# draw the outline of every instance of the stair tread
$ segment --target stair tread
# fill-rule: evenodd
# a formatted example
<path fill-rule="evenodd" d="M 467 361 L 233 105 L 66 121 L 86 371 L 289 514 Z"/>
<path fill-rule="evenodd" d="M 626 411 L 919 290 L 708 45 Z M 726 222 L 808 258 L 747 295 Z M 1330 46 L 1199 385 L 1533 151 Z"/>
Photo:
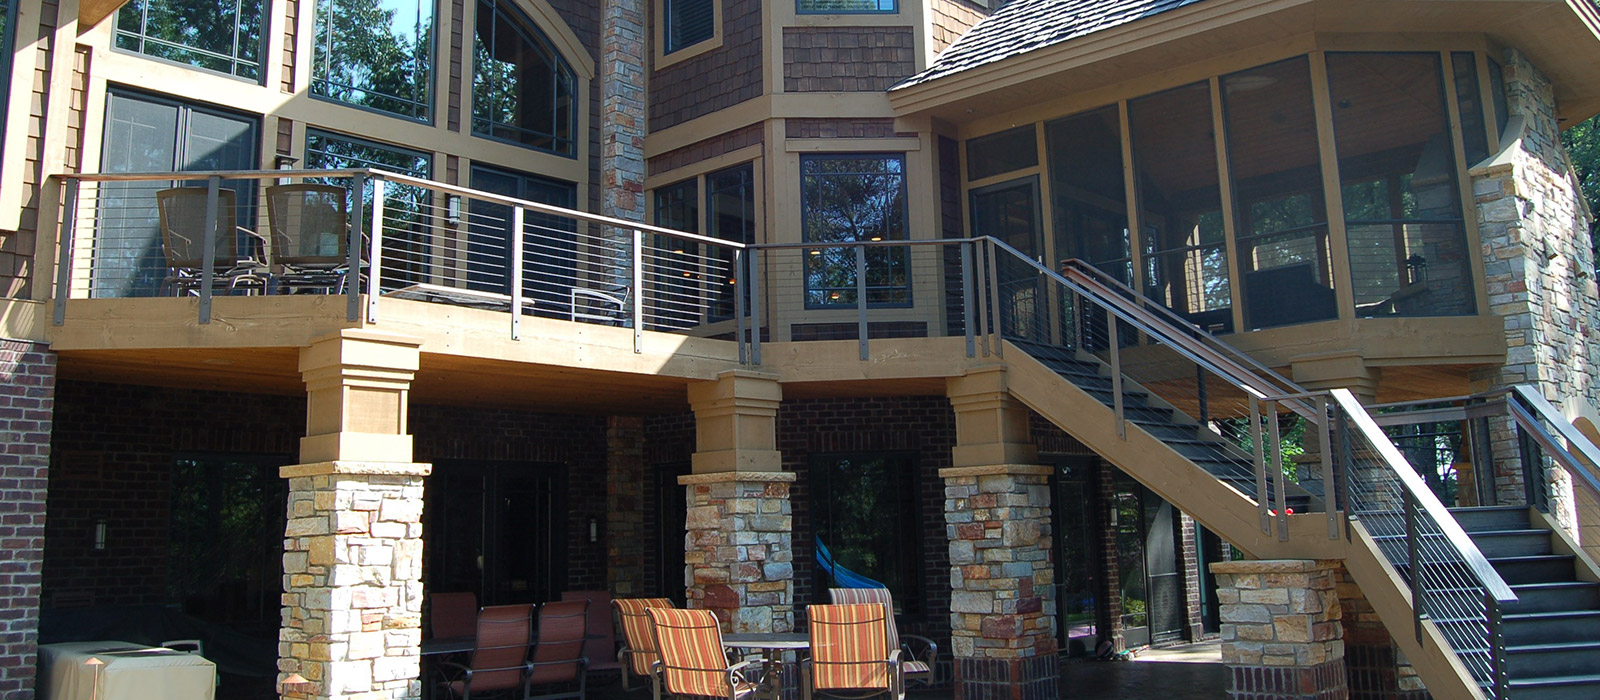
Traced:
<path fill-rule="evenodd" d="M 1509 680 L 1509 685 L 1513 687 L 1578 684 L 1595 683 L 1600 683 L 1600 675 L 1587 674 L 1587 675 L 1552 676 L 1525 678 L 1514 678 Z"/>
<path fill-rule="evenodd" d="M 1600 650 L 1600 641 L 1586 641 L 1582 642 L 1561 642 L 1523 645 L 1508 645 L 1506 649 L 1508 653 L 1539 653 L 1555 651 Z"/>
<path fill-rule="evenodd" d="M 1600 617 L 1600 610 L 1561 610 L 1557 611 L 1526 613 L 1510 613 L 1503 616 L 1506 621 L 1556 620 L 1566 618 Z"/>
<path fill-rule="evenodd" d="M 1503 562 L 1510 563 L 1529 561 L 1541 561 L 1572 560 L 1576 558 L 1572 555 L 1558 554 L 1542 554 L 1538 555 L 1524 555 L 1501 557 L 1492 557 L 1488 559 L 1491 564 Z"/>

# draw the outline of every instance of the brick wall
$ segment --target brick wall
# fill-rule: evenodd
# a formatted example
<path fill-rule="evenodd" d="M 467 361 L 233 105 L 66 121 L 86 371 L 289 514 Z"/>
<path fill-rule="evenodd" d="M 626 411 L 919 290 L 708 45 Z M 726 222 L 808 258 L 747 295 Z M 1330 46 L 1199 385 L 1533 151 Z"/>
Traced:
<path fill-rule="evenodd" d="M 762 60 L 762 3 L 758 0 L 723 0 L 723 42 L 721 47 L 659 69 L 653 69 L 649 80 L 649 127 L 651 131 L 665 129 L 757 97 L 763 93 Z M 650 21 L 653 38 L 657 19 L 653 12 Z M 661 3 L 653 3 L 654 8 L 659 8 Z"/>
<path fill-rule="evenodd" d="M 784 92 L 880 92 L 916 71 L 914 31 L 911 27 L 786 27 L 783 32 Z"/>
<path fill-rule="evenodd" d="M 55 356 L 42 345 L 6 340 L 0 342 L 0 445 L 0 549 L 0 611 L 0 696 L 0 700 L 28 700 L 32 698 L 45 530 L 45 502 L 55 390 Z"/>

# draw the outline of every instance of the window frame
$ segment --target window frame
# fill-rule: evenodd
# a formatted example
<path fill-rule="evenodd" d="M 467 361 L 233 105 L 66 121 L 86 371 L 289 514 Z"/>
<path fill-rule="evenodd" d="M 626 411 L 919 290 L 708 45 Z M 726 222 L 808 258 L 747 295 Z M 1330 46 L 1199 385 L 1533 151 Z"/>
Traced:
<path fill-rule="evenodd" d="M 9 122 L 9 99 L 13 68 L 15 64 L 14 51 L 21 0 L 0 0 L 0 7 L 3 7 L 5 25 L 0 37 L 0 96 L 7 96 L 0 103 L 0 134 L 5 133 L 5 128 Z M 0 156 L 4 155 L 4 139 L 0 139 Z"/>
<path fill-rule="evenodd" d="M 805 171 L 806 163 L 819 160 L 897 161 L 900 165 L 898 193 L 901 204 L 900 210 L 902 238 L 885 240 L 911 240 L 910 222 L 909 173 L 907 169 L 907 155 L 903 152 L 827 152 L 801 155 L 799 161 L 800 210 L 800 233 L 802 242 L 811 243 L 805 226 L 811 211 L 811 205 L 807 196 L 806 183 L 808 176 Z M 900 252 L 905 256 L 906 280 L 903 286 L 885 287 L 881 289 L 904 289 L 905 301 L 875 302 L 870 301 L 871 288 L 868 289 L 869 299 L 865 300 L 868 309 L 898 309 L 913 308 L 915 304 L 914 290 L 915 284 L 914 275 L 911 270 L 909 247 Z M 803 298 L 805 310 L 857 309 L 857 302 L 818 303 L 812 301 L 812 290 L 809 277 L 809 259 L 814 254 L 820 254 L 820 248 L 804 248 L 805 259 L 802 263 L 804 282 Z M 874 263 L 868 259 L 867 266 L 869 270 Z M 896 248 L 884 248 L 892 253 Z"/>
<path fill-rule="evenodd" d="M 325 78 L 318 78 L 318 69 L 327 62 L 317 58 L 322 38 L 317 29 L 317 23 L 323 8 L 337 2 L 346 2 L 349 0 L 315 0 L 310 24 L 311 44 L 310 76 L 305 92 L 311 98 L 363 111 L 431 126 L 436 125 L 437 115 L 436 104 L 440 86 L 440 73 L 438 66 L 439 49 L 442 43 L 438 29 L 439 7 L 437 0 L 429 0 L 433 10 L 431 20 L 434 24 L 433 38 L 424 52 L 419 41 L 418 57 L 426 55 L 428 62 L 428 77 L 422 83 L 426 93 L 422 100 L 412 102 L 421 106 L 422 116 L 410 116 L 397 112 L 351 102 L 316 92 L 315 87 L 319 81 L 327 82 Z M 332 40 L 330 29 L 329 45 Z M 357 86 L 348 86 L 355 90 Z"/>
<path fill-rule="evenodd" d="M 658 71 L 675 64 L 683 62 L 722 48 L 724 44 L 724 8 L 725 0 L 706 0 L 712 4 L 713 24 L 712 36 L 694 43 L 668 50 L 667 17 L 667 3 L 672 0 L 652 0 L 651 9 L 653 16 L 652 44 L 653 68 Z"/>
<path fill-rule="evenodd" d="M 476 0 L 470 4 L 473 8 L 472 27 L 464 30 L 462 50 L 471 56 L 471 70 L 469 75 L 465 75 L 462 90 L 466 95 L 466 110 L 467 132 L 476 137 L 576 161 L 582 151 L 580 145 L 587 133 L 586 125 L 582 124 L 584 93 L 577 69 L 536 19 L 513 0 Z M 503 16 L 515 22 L 516 16 L 499 8 L 506 7 L 518 14 L 531 33 L 527 38 L 542 42 L 554 60 L 554 67 L 551 112 L 553 123 L 559 123 L 559 85 L 564 73 L 571 83 L 570 100 L 567 117 L 571 133 L 565 138 L 556 133 L 548 134 L 553 144 L 570 143 L 570 154 L 555 148 L 544 148 L 479 129 L 477 81 L 481 67 L 476 56 L 480 40 L 477 27 L 481 20 L 477 13 L 485 3 L 495 8 L 495 23 Z M 490 124 L 536 133 L 517 125 L 489 120 Z M 471 34 L 470 49 L 467 45 L 466 32 Z"/>
<path fill-rule="evenodd" d="M 721 240 L 754 244 L 760 236 L 761 231 L 758 163 L 755 158 L 732 163 L 649 188 L 649 221 L 658 226 Z M 751 225 L 748 240 L 736 241 L 717 235 L 715 223 L 711 220 L 716 212 L 712 199 L 715 193 L 710 187 L 711 178 L 739 170 L 748 170 L 747 185 L 752 195 L 748 221 Z M 686 200 L 695 207 L 693 226 L 679 228 L 662 221 L 662 194 L 675 190 L 687 190 L 692 193 Z M 737 306 L 736 295 L 728 295 L 727 314 L 720 313 L 721 299 L 712 291 L 704 310 L 701 326 L 734 320 Z M 698 243 L 679 243 L 692 255 L 701 255 Z M 718 289 L 713 285 L 706 285 L 707 290 Z M 663 247 L 663 242 L 658 238 L 657 247 Z M 750 304 L 748 291 L 745 303 Z"/>
<path fill-rule="evenodd" d="M 891 5 L 891 9 L 866 9 L 844 10 L 812 9 L 807 9 L 805 4 L 816 0 L 795 0 L 795 14 L 800 15 L 891 15 L 900 13 L 900 0 L 887 0 Z M 882 0 L 872 0 L 881 4 Z"/>
<path fill-rule="evenodd" d="M 149 0 L 141 6 L 140 33 L 125 33 L 119 26 L 123 12 L 129 10 L 131 4 L 125 4 L 110 16 L 110 31 L 109 48 L 113 51 L 233 79 L 256 85 L 265 85 L 267 75 L 269 38 L 275 33 L 271 0 L 257 0 L 260 4 L 260 36 L 257 43 L 256 76 L 252 77 L 237 74 L 238 67 L 241 63 L 250 64 L 239 57 L 236 52 L 244 44 L 235 44 L 235 55 L 226 57 L 230 62 L 232 71 L 217 70 L 192 63 L 146 53 L 142 47 L 148 42 Z M 158 39 L 163 44 L 190 51 L 222 56 L 205 50 Z M 139 41 L 140 49 L 121 47 L 119 39 L 124 36 L 132 37 Z M 234 22 L 234 32 L 238 32 L 239 20 L 237 15 Z M 245 0 L 235 0 L 235 7 L 242 7 Z"/>

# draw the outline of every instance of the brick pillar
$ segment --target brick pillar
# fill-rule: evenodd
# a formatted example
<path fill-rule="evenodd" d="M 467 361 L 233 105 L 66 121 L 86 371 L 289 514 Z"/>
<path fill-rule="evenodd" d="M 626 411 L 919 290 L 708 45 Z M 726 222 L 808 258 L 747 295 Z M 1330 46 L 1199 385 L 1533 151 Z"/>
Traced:
<path fill-rule="evenodd" d="M 45 345 L 26 341 L 0 340 L 0 445 L 0 475 L 7 483 L 4 502 L 0 507 L 0 525 L 6 532 L 4 553 L 0 555 L 0 573 L 8 583 L 0 597 L 0 607 L 8 612 L 0 622 L 0 700 L 32 700 L 34 693 L 44 537 L 44 525 L 57 358 Z"/>
<path fill-rule="evenodd" d="M 617 597 L 640 597 L 644 591 L 644 544 L 645 540 L 643 504 L 644 497 L 643 420 L 638 417 L 613 416 L 608 420 L 607 443 L 607 499 L 605 540 L 606 544 L 608 588 Z"/>
<path fill-rule="evenodd" d="M 1221 609 L 1222 661 L 1228 667 L 1227 688 L 1229 698 L 1255 700 L 1345 700 L 1349 695 L 1340 606 L 1336 586 L 1339 563 L 1330 561 L 1270 560 L 1212 563 L 1211 568 L 1216 575 Z"/>
<path fill-rule="evenodd" d="M 418 367 L 418 341 L 359 330 L 347 330 L 317 341 L 301 352 L 300 368 L 307 385 L 307 436 L 301 440 L 301 464 L 283 467 L 279 473 L 289 480 L 288 519 L 285 532 L 283 617 L 279 648 L 279 680 L 284 698 L 399 700 L 419 699 L 420 615 L 424 592 L 421 584 L 423 484 L 430 465 L 411 463 L 411 439 L 407 429 L 408 387 Z M 280 683 L 290 674 L 301 674 L 310 683 L 283 687 Z"/>
<path fill-rule="evenodd" d="M 957 700 L 997 698 L 1049 700 L 1058 697 L 1057 644 L 1055 630 L 1054 572 L 1051 561 L 1049 466 L 998 465 L 981 467 L 957 467 L 940 470 L 946 490 L 945 511 L 951 568 L 951 630 Z"/>
<path fill-rule="evenodd" d="M 1427 700 L 1431 697 L 1420 679 L 1359 587 L 1342 566 L 1335 574 L 1341 614 L 1350 700 Z"/>

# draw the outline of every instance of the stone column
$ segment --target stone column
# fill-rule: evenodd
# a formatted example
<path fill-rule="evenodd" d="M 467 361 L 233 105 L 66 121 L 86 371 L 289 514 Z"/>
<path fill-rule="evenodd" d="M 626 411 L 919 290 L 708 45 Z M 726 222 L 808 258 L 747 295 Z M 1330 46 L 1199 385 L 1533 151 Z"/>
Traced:
<path fill-rule="evenodd" d="M 727 632 L 788 632 L 794 627 L 790 487 L 796 475 L 781 471 L 781 454 L 776 448 L 776 415 L 782 393 L 775 376 L 739 370 L 722 373 L 715 382 L 702 382 L 689 386 L 689 399 L 696 416 L 696 451 L 692 458 L 692 474 L 678 479 L 686 488 L 687 512 L 685 553 L 688 605 L 714 611 Z"/>
<path fill-rule="evenodd" d="M 418 341 L 353 329 L 320 339 L 301 351 L 300 368 L 307 385 L 307 436 L 301 440 L 301 464 L 283 467 L 279 474 L 289 480 L 288 519 L 285 533 L 283 614 L 279 648 L 280 687 L 285 698 L 419 699 L 420 617 L 423 595 L 421 579 L 423 484 L 430 465 L 414 463 L 407 423 L 408 390 L 418 366 Z M 308 684 L 281 686 L 288 674 L 300 674 Z"/>
<path fill-rule="evenodd" d="M 7 582 L 0 596 L 0 607 L 8 612 L 0 622 L 0 698 L 26 700 L 34 696 L 48 474 L 53 417 L 57 357 L 42 343 L 0 339 L 0 473 L 8 483 L 4 501 L 0 506 L 0 527 L 7 531 L 5 553 L 0 556 L 0 572 Z M 89 533 L 82 533 L 87 543 Z"/>
<path fill-rule="evenodd" d="M 645 533 L 643 504 L 644 500 L 643 421 L 640 417 L 613 416 L 608 420 L 607 441 L 607 495 L 605 540 L 606 544 L 608 588 L 615 597 L 638 597 L 643 594 Z"/>
<path fill-rule="evenodd" d="M 644 141 L 647 121 L 646 104 L 646 0 L 602 0 L 599 73 L 600 108 L 601 214 L 630 221 L 643 221 L 645 216 L 644 189 L 645 168 Z M 631 267 L 625 258 L 618 258 L 607 272 L 620 284 L 631 283 Z M 605 234 L 615 240 L 621 250 L 631 250 L 631 230 L 608 228 Z"/>
<path fill-rule="evenodd" d="M 1216 577 L 1221 608 L 1222 662 L 1228 667 L 1227 690 L 1229 698 L 1256 700 L 1345 700 L 1349 695 L 1339 597 L 1336 589 L 1338 561 L 1279 560 L 1220 562 L 1210 565 Z"/>
<path fill-rule="evenodd" d="M 1009 394 L 1004 367 L 985 367 L 947 381 L 947 393 L 956 417 L 957 443 L 952 452 L 952 467 L 939 471 L 945 483 L 945 512 L 951 570 L 951 638 L 956 700 L 999 698 L 1051 700 L 1058 697 L 1059 675 L 1057 652 L 1049 479 L 1053 468 L 1029 464 L 1038 458 L 1031 440 L 1028 409 Z"/>

